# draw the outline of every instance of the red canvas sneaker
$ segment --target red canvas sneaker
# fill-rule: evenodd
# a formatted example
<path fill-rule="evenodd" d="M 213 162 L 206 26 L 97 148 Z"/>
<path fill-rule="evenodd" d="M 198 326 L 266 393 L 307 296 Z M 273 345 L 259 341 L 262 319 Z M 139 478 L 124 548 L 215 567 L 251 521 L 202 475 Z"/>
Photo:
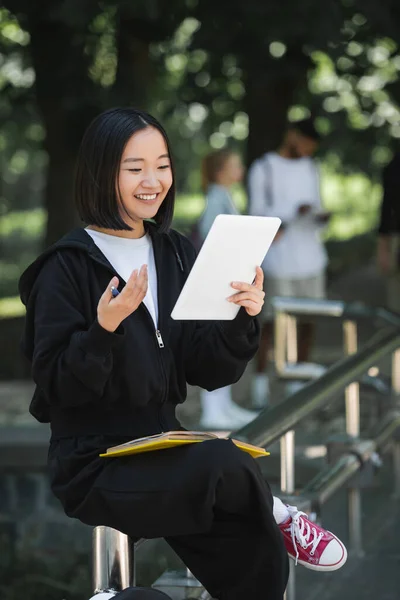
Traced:
<path fill-rule="evenodd" d="M 292 506 L 287 506 L 290 516 L 287 520 L 280 524 L 279 527 L 284 537 L 285 546 L 290 557 L 300 564 L 312 570 L 323 571 L 333 571 L 338 569 L 344 565 L 347 559 L 347 551 L 344 545 L 336 536 L 309 520 L 305 513 Z"/>

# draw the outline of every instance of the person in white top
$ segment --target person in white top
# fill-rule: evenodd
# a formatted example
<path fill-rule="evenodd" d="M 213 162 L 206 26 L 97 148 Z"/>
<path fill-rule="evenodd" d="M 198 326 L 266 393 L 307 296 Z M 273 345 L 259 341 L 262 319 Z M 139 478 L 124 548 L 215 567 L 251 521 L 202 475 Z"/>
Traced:
<path fill-rule="evenodd" d="M 244 170 L 240 156 L 231 149 L 221 149 L 210 153 L 204 157 L 202 164 L 202 186 L 206 196 L 206 205 L 197 225 L 200 244 L 204 241 L 217 215 L 222 214 L 239 214 L 238 210 L 234 203 L 230 189 L 235 183 L 239 183 L 243 178 Z M 232 399 L 232 386 L 227 386 L 211 391 L 201 389 L 200 395 L 201 409 L 200 426 L 205 429 L 225 429 L 234 430 L 242 427 L 255 419 L 257 413 L 238 406 Z"/>
<path fill-rule="evenodd" d="M 282 296 L 321 298 L 325 297 L 325 271 L 327 263 L 327 254 L 319 236 L 320 231 L 329 218 L 329 213 L 322 211 L 318 169 L 312 157 L 318 146 L 320 137 L 310 118 L 290 125 L 286 133 L 282 144 L 276 152 L 268 152 L 251 165 L 248 177 L 249 201 L 249 211 L 251 215 L 276 216 L 282 220 L 282 226 L 262 265 L 266 280 L 267 297 Z M 266 301 L 262 315 L 263 324 L 260 348 L 258 355 L 252 393 L 253 405 L 258 407 L 267 404 L 269 392 L 269 381 L 266 373 L 268 352 L 272 338 L 271 304 Z M 308 360 L 313 337 L 313 326 L 309 323 L 300 323 L 298 334 L 298 362 L 304 362 Z"/>

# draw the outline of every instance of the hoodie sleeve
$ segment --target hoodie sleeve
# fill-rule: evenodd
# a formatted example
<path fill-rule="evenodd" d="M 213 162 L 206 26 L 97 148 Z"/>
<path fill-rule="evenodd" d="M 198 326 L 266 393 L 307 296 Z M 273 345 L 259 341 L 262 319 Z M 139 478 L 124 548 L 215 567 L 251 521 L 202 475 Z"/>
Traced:
<path fill-rule="evenodd" d="M 193 325 L 193 329 L 186 350 L 185 370 L 187 383 L 199 386 L 210 391 L 234 383 L 240 379 L 248 363 L 258 350 L 260 329 L 257 319 L 248 315 L 243 307 L 241 308 L 236 318 L 230 321 L 196 321 Z M 185 256 L 190 271 L 196 257 L 196 252 L 189 241 L 185 239 L 184 248 Z"/>
<path fill-rule="evenodd" d="M 32 371 L 33 379 L 44 393 L 50 405 L 69 407 L 77 406 L 98 400 L 103 394 L 113 368 L 113 348 L 122 343 L 124 335 L 122 325 L 113 334 L 103 329 L 96 320 L 89 325 L 85 319 L 83 304 L 79 291 L 58 256 L 54 255 L 44 266 L 33 288 L 27 307 L 27 320 L 33 324 L 31 349 Z"/>
<path fill-rule="evenodd" d="M 196 322 L 189 347 L 186 356 L 186 379 L 189 384 L 199 386 L 210 391 L 232 384 L 240 379 L 248 363 L 258 350 L 259 342 L 259 326 L 256 318 L 250 317 L 242 307 L 233 321 L 206 322 L 200 321 Z"/>

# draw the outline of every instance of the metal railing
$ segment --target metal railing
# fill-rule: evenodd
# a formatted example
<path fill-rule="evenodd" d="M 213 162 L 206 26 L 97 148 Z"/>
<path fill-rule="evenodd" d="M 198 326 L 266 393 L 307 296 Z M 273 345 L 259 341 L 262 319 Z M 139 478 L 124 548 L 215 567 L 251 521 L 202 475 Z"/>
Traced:
<path fill-rule="evenodd" d="M 308 502 L 312 510 L 318 515 L 322 504 L 344 485 L 348 485 L 349 550 L 360 556 L 362 552 L 361 502 L 360 487 L 351 483 L 353 476 L 374 460 L 377 451 L 385 449 L 388 443 L 392 444 L 395 493 L 400 495 L 400 408 L 396 401 L 382 420 L 378 422 L 365 440 L 360 440 L 360 406 L 358 381 L 368 370 L 388 355 L 392 353 L 392 387 L 394 395 L 400 397 L 400 317 L 384 309 L 373 309 L 361 305 L 332 301 L 305 300 L 292 298 L 275 298 L 275 362 L 278 375 L 288 379 L 312 377 L 313 369 L 305 364 L 297 369 L 297 351 L 296 316 L 339 318 L 343 320 L 344 358 L 328 369 L 325 374 L 311 382 L 279 404 L 265 410 L 251 423 L 233 435 L 238 438 L 267 448 L 280 439 L 281 491 L 289 496 L 295 493 L 295 427 L 318 409 L 341 401 L 340 392 L 345 391 L 346 432 L 349 444 L 333 464 L 327 466 L 299 492 L 299 499 Z M 126 535 L 108 528 L 97 528 L 94 533 L 94 586 L 97 592 L 111 589 L 117 591 L 134 583 L 133 549 Z M 388 326 L 376 335 L 358 351 L 357 321 L 363 319 L 380 319 Z M 286 596 L 287 600 L 295 600 L 296 589 L 293 567 L 291 571 Z M 185 573 L 186 579 L 192 575 Z M 205 591 L 204 598 L 209 597 Z"/>
<path fill-rule="evenodd" d="M 303 489 L 298 491 L 303 500 L 309 500 L 312 510 L 318 514 L 323 503 L 348 482 L 348 525 L 349 551 L 358 556 L 362 555 L 362 532 L 361 491 L 359 486 L 350 484 L 353 476 L 376 458 L 376 452 L 386 447 L 389 441 L 392 445 L 395 493 L 400 496 L 400 412 L 398 402 L 394 402 L 390 410 L 368 435 L 368 440 L 360 440 L 360 416 L 359 379 L 371 368 L 388 355 L 392 354 L 392 391 L 396 398 L 400 393 L 400 318 L 384 309 L 373 309 L 357 304 L 346 304 L 342 302 L 310 300 L 291 298 L 275 298 L 275 362 L 278 375 L 288 379 L 309 377 L 313 369 L 306 364 L 297 369 L 297 316 L 343 318 L 344 358 L 328 369 L 325 374 L 305 386 L 279 404 L 265 410 L 252 422 L 234 435 L 253 444 L 268 447 L 280 439 L 281 487 L 283 493 L 290 495 L 295 494 L 295 435 L 294 428 L 318 409 L 342 401 L 339 392 L 345 391 L 345 427 L 348 443 L 342 454 L 333 465 L 328 465 Z M 357 320 L 362 318 L 382 320 L 388 327 L 376 334 L 362 349 L 358 351 Z M 295 587 L 294 572 L 292 568 L 286 595 L 287 600 L 295 600 Z"/>

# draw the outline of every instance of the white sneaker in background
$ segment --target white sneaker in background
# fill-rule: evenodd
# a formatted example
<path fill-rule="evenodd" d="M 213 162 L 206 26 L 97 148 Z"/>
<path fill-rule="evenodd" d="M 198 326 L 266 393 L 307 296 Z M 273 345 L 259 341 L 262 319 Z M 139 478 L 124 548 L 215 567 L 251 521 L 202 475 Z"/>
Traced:
<path fill-rule="evenodd" d="M 208 431 L 208 430 L 212 431 L 217 430 L 227 431 L 231 432 L 240 429 L 253 419 L 246 421 L 233 415 L 227 414 L 221 414 L 211 419 L 210 418 L 202 417 L 199 424 L 200 428 Z"/>
<path fill-rule="evenodd" d="M 255 411 L 249 411 L 234 404 L 231 409 L 219 414 L 215 413 L 212 415 L 207 414 L 202 416 L 199 424 L 201 429 L 210 430 L 221 430 L 234 431 L 240 429 L 255 419 L 259 413 Z"/>
<path fill-rule="evenodd" d="M 290 396 L 294 394 L 304 387 L 306 385 L 307 385 L 308 381 L 304 381 L 294 380 L 296 381 L 291 381 L 286 384 L 285 387 L 285 394 L 286 396 Z"/>
<path fill-rule="evenodd" d="M 240 406 L 233 402 L 228 409 L 228 414 L 233 417 L 243 422 L 243 425 L 245 425 L 252 421 L 259 415 L 259 411 L 249 410 Z"/>
<path fill-rule="evenodd" d="M 219 429 L 232 431 L 243 427 L 253 420 L 258 416 L 258 412 L 248 410 L 237 405 L 232 399 L 230 386 L 209 392 L 202 389 L 200 395 L 202 412 L 199 426 L 203 429 L 210 429 L 212 430 Z"/>
<path fill-rule="evenodd" d="M 269 375 L 262 373 L 254 373 L 251 383 L 251 403 L 253 408 L 259 409 L 263 409 L 268 405 L 269 401 L 270 392 Z"/>

